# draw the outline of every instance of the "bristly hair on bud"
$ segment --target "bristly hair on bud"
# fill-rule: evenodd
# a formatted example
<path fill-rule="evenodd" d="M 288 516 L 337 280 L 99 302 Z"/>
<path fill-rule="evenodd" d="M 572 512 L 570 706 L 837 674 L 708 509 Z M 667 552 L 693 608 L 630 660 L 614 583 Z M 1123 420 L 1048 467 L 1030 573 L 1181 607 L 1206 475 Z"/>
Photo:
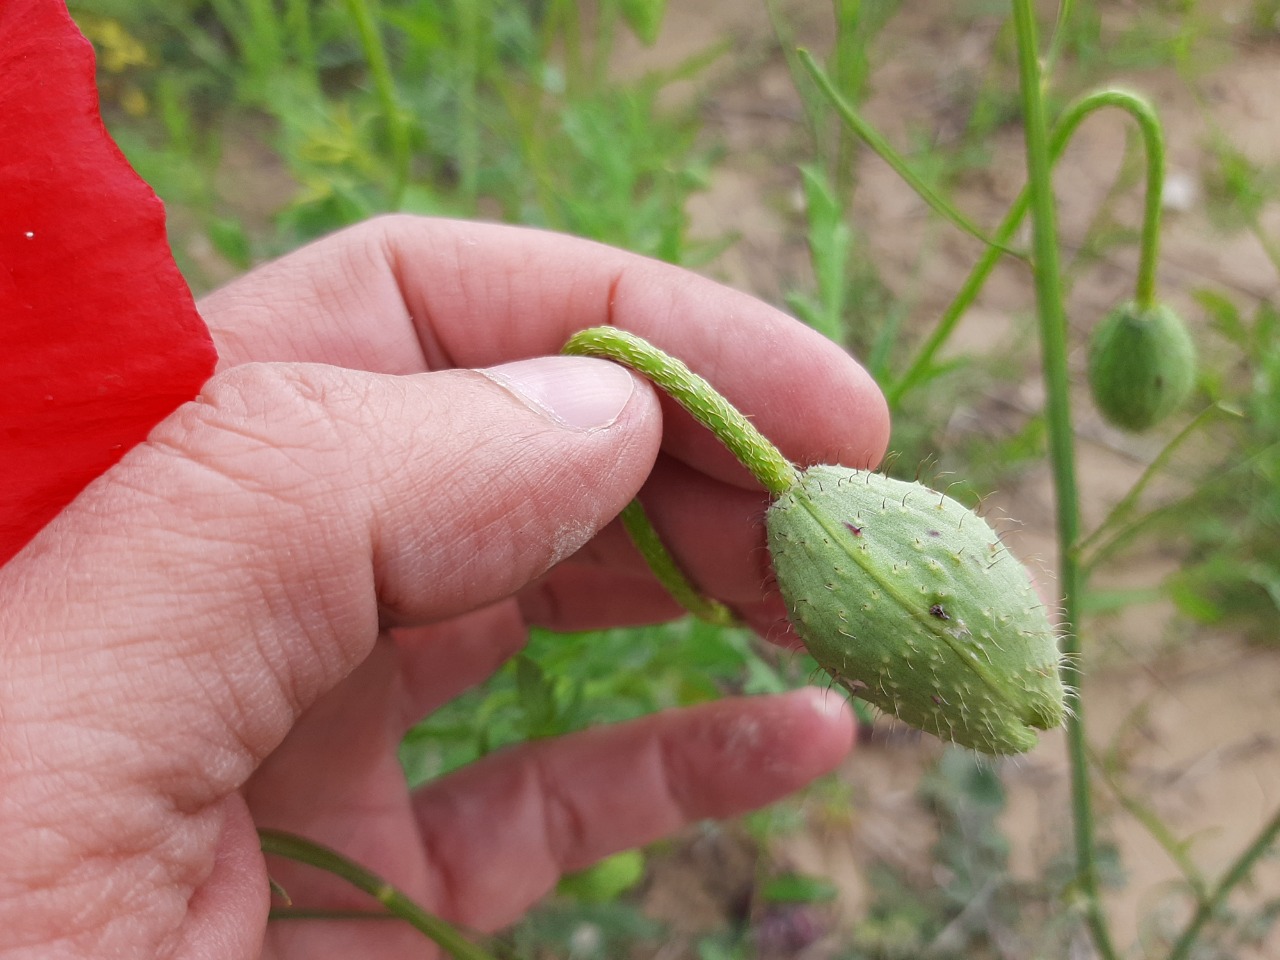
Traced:
<path fill-rule="evenodd" d="M 798 468 L 703 379 L 643 339 L 616 328 L 594 328 L 575 334 L 565 346 L 566 353 L 605 357 L 631 366 L 667 392 L 736 454 L 774 498 L 764 521 L 777 581 L 796 632 L 820 665 L 846 690 L 914 726 L 960 744 L 993 754 L 1020 753 L 1036 745 L 1036 732 L 1060 726 L 1065 714 L 1056 633 L 1023 565 L 1014 558 L 983 519 L 953 499 L 922 484 L 839 466 Z M 668 553 L 633 532 L 633 538 L 661 582 L 678 598 L 696 591 Z M 634 511 L 633 522 L 643 523 L 643 511 Z"/>
<path fill-rule="evenodd" d="M 802 472 L 797 486 L 774 501 L 765 519 L 777 581 L 794 627 L 817 662 L 844 688 L 911 725 L 966 746 L 996 755 L 1027 751 L 1037 742 L 1035 731 L 1059 727 L 1064 716 L 1056 632 L 1024 566 L 1013 557 L 986 522 L 963 505 L 923 485 L 844 467 L 816 466 Z"/>

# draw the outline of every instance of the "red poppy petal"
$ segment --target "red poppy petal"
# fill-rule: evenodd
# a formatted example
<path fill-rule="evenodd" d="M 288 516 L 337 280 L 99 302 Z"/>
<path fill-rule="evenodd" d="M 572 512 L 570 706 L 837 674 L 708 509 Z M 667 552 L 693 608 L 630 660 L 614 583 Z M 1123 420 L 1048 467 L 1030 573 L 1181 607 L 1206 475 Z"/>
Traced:
<path fill-rule="evenodd" d="M 180 404 L 193 397 L 212 372 L 216 357 L 211 339 L 168 249 L 162 202 L 133 171 L 104 128 L 98 110 L 92 49 L 74 24 L 61 0 L 3 0 L 0 4 L 0 218 L 0 564 L 6 561 L 93 479 L 105 471 Z"/>

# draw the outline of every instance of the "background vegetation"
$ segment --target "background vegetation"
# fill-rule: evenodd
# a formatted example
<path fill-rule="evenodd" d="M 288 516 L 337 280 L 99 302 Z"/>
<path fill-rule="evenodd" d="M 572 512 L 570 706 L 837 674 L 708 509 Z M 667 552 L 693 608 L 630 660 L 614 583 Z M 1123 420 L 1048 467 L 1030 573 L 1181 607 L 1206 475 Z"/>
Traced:
<path fill-rule="evenodd" d="M 746 44 L 730 29 L 692 52 L 662 55 L 663 0 L 75 0 L 72 11 L 99 51 L 100 81 L 113 135 L 170 207 L 177 259 L 198 292 L 312 238 L 386 210 L 498 219 L 573 232 L 752 285 L 863 357 L 895 406 L 894 473 L 940 475 L 971 503 L 994 490 L 1033 489 L 1047 453 L 1045 416 L 1024 397 L 1036 363 L 1029 301 L 977 345 L 947 325 L 990 307 L 959 296 L 966 272 L 938 273 L 958 232 L 943 213 L 963 206 L 985 232 L 994 230 L 1022 180 L 1016 50 L 1006 5 L 970 0 L 909 12 L 893 0 L 839 0 L 831 4 L 754 0 L 772 31 Z M 1196 330 L 1202 366 L 1195 401 L 1151 442 L 1101 433 L 1132 465 L 1125 487 L 1085 504 L 1104 523 L 1086 545 L 1088 631 L 1112 642 L 1086 644 L 1086 659 L 1120 651 L 1135 662 L 1222 643 L 1227 630 L 1263 646 L 1274 671 L 1280 596 L 1280 246 L 1268 221 L 1280 183 L 1274 161 L 1233 142 L 1213 111 L 1214 71 L 1240 49 L 1280 56 L 1274 0 L 1225 7 L 1182 0 L 1128 4 L 1078 1 L 1042 24 L 1050 110 L 1114 76 L 1157 76 L 1185 93 L 1183 120 L 1196 125 L 1198 203 L 1224 237 L 1247 237 L 1262 254 L 1249 282 L 1204 275 L 1172 293 Z M 751 852 L 736 902 L 713 928 L 674 931 L 638 909 L 674 855 L 671 846 L 618 858 L 578 879 L 506 938 L 516 956 L 868 957 L 1062 957 L 1085 942 L 1067 841 L 1038 860 L 1032 878 L 1010 865 L 1019 855 L 1005 829 L 1007 769 L 889 734 L 887 750 L 912 751 L 924 770 L 909 789 L 934 832 L 915 872 L 868 857 L 857 865 L 866 889 L 858 916 L 839 915 L 837 884 L 777 855 L 789 839 L 849 821 L 850 787 L 832 780 L 805 799 L 728 828 L 735 848 Z M 684 622 L 664 627 L 569 636 L 535 633 L 527 650 L 486 685 L 433 716 L 406 739 L 403 762 L 415 783 L 505 744 L 734 693 L 780 690 L 814 677 L 806 659 L 769 650 L 743 632 Z M 1122 953 L 1157 957 L 1177 949 L 1178 918 L 1204 915 L 1194 957 L 1238 956 L 1275 946 L 1276 891 L 1219 901 L 1191 846 L 1130 776 L 1136 717 L 1096 750 L 1097 786 L 1177 864 L 1181 878 L 1164 901 L 1149 900 Z M 1132 272 L 1142 150 L 1121 138 L 1112 182 L 1088 210 L 1075 205 L 1067 154 L 1058 202 L 1073 239 L 1063 250 L 1072 304 L 1118 264 Z M 798 44 L 814 45 L 836 92 L 854 112 L 884 119 L 891 159 L 941 204 L 913 206 L 905 224 L 870 218 L 886 169 L 798 59 Z M 774 215 L 776 265 L 770 276 L 734 276 L 745 239 L 697 210 L 727 173 L 745 172 Z M 946 109 L 917 111 L 902 51 L 912 33 L 941 33 L 969 69 L 938 95 Z M 719 106 L 754 94 L 757 71 L 782 63 L 788 83 L 762 129 L 780 134 L 746 158 Z M 1109 573 L 1154 550 L 1177 561 L 1143 583 L 1116 585 Z M 1160 610 L 1159 628 L 1137 643 L 1108 629 L 1127 613 Z M 1125 883 L 1118 849 L 1100 845 L 1102 880 Z M 1030 291 L 1030 275 L 1015 263 L 997 274 Z M 1073 343 L 1082 345 L 1093 319 L 1073 320 Z M 968 411 L 984 428 L 957 429 L 956 411 Z M 958 258 L 976 264 L 986 251 L 974 240 Z M 1098 438 L 1096 419 L 1083 412 L 1078 428 Z M 1186 205 L 1172 179 L 1165 202 Z M 724 843 L 720 827 L 694 841 Z M 982 38 L 977 58 L 959 46 Z"/>

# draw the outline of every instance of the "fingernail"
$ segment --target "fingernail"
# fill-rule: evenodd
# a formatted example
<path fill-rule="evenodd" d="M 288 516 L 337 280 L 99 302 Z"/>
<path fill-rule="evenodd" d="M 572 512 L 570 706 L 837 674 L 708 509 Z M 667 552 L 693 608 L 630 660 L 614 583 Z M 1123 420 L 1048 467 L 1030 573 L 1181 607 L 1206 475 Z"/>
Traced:
<path fill-rule="evenodd" d="M 528 405 L 560 425 L 579 430 L 597 429 L 609 426 L 618 419 L 634 391 L 635 380 L 625 368 L 608 361 L 582 357 L 543 357 L 499 365 L 479 372 L 502 386 Z"/>

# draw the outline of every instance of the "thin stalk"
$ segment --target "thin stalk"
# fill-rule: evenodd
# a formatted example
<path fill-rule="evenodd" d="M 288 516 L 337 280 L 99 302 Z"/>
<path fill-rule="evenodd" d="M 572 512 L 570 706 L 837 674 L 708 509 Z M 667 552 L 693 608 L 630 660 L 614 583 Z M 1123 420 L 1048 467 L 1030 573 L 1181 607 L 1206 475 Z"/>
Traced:
<path fill-rule="evenodd" d="M 1123 90 L 1101 90 L 1086 95 L 1067 107 L 1055 125 L 1050 145 L 1051 163 L 1056 164 L 1079 126 L 1089 115 L 1103 108 L 1112 107 L 1125 111 L 1136 121 L 1143 139 L 1149 178 L 1154 165 L 1160 170 L 1155 190 L 1148 181 L 1142 236 L 1143 242 L 1139 276 L 1147 275 L 1153 284 L 1158 245 L 1159 220 L 1164 164 L 1164 147 L 1158 119 L 1152 106 L 1138 95 Z M 1024 187 L 992 237 L 993 245 L 986 249 L 945 311 L 929 337 L 919 349 L 902 376 L 885 391 L 890 406 L 897 407 L 906 393 L 926 377 L 938 351 L 949 338 L 961 318 L 974 302 L 1030 208 L 1030 191 Z M 1157 237 L 1148 243 L 1147 238 L 1154 233 Z"/>
<path fill-rule="evenodd" d="M 792 489 L 798 481 L 797 470 L 769 440 L 703 378 L 693 372 L 682 362 L 666 354 L 639 337 L 613 327 L 596 327 L 576 333 L 562 349 L 565 354 L 606 358 L 633 368 L 661 388 L 716 436 L 751 472 L 772 495 L 778 496 Z"/>
<path fill-rule="evenodd" d="M 1205 900 L 1207 891 L 1204 878 L 1187 851 L 1186 847 L 1174 834 L 1154 810 L 1124 789 L 1120 782 L 1118 773 L 1119 761 L 1113 754 L 1105 758 L 1095 758 L 1095 767 L 1100 770 L 1106 784 L 1122 806 L 1139 824 L 1143 826 L 1183 875 L 1198 904 Z"/>
<path fill-rule="evenodd" d="M 319 89 L 319 60 L 311 18 L 311 4 L 306 0 L 287 0 L 284 17 L 285 28 L 292 38 L 292 45 L 296 62 L 305 73 L 306 82 L 309 89 L 314 91 Z"/>
<path fill-rule="evenodd" d="M 1076 545 L 1074 554 L 1086 574 L 1094 568 L 1099 557 L 1106 551 L 1110 541 L 1102 547 L 1091 557 L 1085 558 L 1090 548 L 1111 528 L 1122 521 L 1134 510 L 1141 495 L 1149 484 L 1163 469 L 1177 449 L 1192 435 L 1217 415 L 1240 415 L 1219 403 L 1214 403 L 1202 410 L 1173 437 L 1147 466 L 1141 475 L 1124 497 L 1117 503 L 1098 527 Z"/>
<path fill-rule="evenodd" d="M 409 177 L 411 157 L 411 138 L 407 116 L 400 104 L 397 89 L 374 10 L 375 0 L 346 0 L 346 5 L 355 25 L 359 39 L 387 125 L 392 155 L 393 176 L 390 194 L 392 210 L 400 207 Z"/>
<path fill-rule="evenodd" d="M 1225 873 L 1208 898 L 1201 902 L 1169 954 L 1167 960 L 1186 960 L 1198 940 L 1202 928 L 1220 909 L 1228 894 L 1248 876 L 1256 862 L 1267 852 L 1280 836 L 1280 808 L 1278 808 L 1252 841 Z"/>
<path fill-rule="evenodd" d="M 836 34 L 833 68 L 838 88 L 854 103 L 862 98 L 867 67 L 866 54 L 863 44 L 867 43 L 862 34 L 862 0 L 835 0 Z M 840 126 L 835 157 L 834 185 L 842 207 L 848 208 L 854 185 L 854 150 L 856 142 L 851 129 L 845 125 Z"/>
<path fill-rule="evenodd" d="M 1050 74 L 1060 58 L 1067 26 L 1072 16 L 1074 9 L 1074 0 L 1059 0 L 1059 7 L 1055 25 L 1044 61 L 1044 66 L 1042 73 L 1046 76 Z"/>
<path fill-rule="evenodd" d="M 801 97 L 806 125 L 815 147 L 815 153 L 822 158 L 827 158 L 825 113 L 821 101 L 804 79 L 808 75 L 798 55 L 798 50 L 793 31 L 779 7 L 779 0 L 765 0 L 765 6 L 777 44 L 786 61 L 793 84 Z"/>
<path fill-rule="evenodd" d="M 1118 960 L 1099 897 L 1092 808 L 1081 689 L 1080 644 L 1078 630 L 1082 580 L 1074 551 L 1081 525 L 1070 401 L 1070 381 L 1067 363 L 1067 332 L 1062 292 L 1052 180 L 1052 159 L 1042 93 L 1037 28 L 1033 0 L 1013 0 L 1013 19 L 1016 32 L 1033 237 L 1035 287 L 1046 392 L 1046 414 L 1056 502 L 1059 561 L 1064 627 L 1062 676 L 1067 689 L 1067 731 L 1075 841 L 1077 882 L 1084 897 L 1086 918 L 1096 948 L 1104 960 Z"/>
<path fill-rule="evenodd" d="M 730 609 L 715 600 L 704 596 L 692 584 L 660 539 L 640 501 L 636 499 L 630 502 L 621 514 L 623 525 L 631 539 L 663 587 L 688 611 L 703 621 L 719 626 L 733 626 L 737 621 Z"/>
<path fill-rule="evenodd" d="M 1021 254 L 989 237 L 916 174 L 907 162 L 877 130 L 865 121 L 847 101 L 818 64 L 809 51 L 802 49 L 797 53 L 800 61 L 824 95 L 836 110 L 843 122 L 903 179 L 936 212 L 958 228 L 990 246 L 998 246 L 1004 253 L 1021 258 Z"/>
<path fill-rule="evenodd" d="M 1139 309 L 1146 310 L 1155 306 L 1156 272 L 1158 264 L 1165 165 L 1165 150 L 1162 129 L 1154 110 L 1144 101 L 1139 100 L 1143 108 L 1132 113 L 1139 124 L 1145 146 L 1146 162 L 1146 190 L 1135 299 Z"/>
<path fill-rule="evenodd" d="M 1260 245 L 1276 271 L 1280 273 L 1280 247 L 1255 217 L 1249 228 Z"/>
<path fill-rule="evenodd" d="M 458 61 L 460 65 L 458 88 L 459 118 L 457 153 L 460 187 L 464 209 L 474 216 L 478 199 L 480 158 L 479 101 L 478 92 L 480 65 L 480 42 L 483 26 L 479 4 L 469 0 L 455 0 L 454 11 L 458 26 Z"/>
<path fill-rule="evenodd" d="M 452 925 L 430 914 L 401 892 L 381 878 L 335 851 L 301 837 L 283 831 L 260 829 L 259 836 L 262 852 L 313 866 L 339 877 L 381 902 L 390 914 L 408 923 L 429 938 L 456 960 L 493 960 L 490 954 L 470 942 Z"/>

